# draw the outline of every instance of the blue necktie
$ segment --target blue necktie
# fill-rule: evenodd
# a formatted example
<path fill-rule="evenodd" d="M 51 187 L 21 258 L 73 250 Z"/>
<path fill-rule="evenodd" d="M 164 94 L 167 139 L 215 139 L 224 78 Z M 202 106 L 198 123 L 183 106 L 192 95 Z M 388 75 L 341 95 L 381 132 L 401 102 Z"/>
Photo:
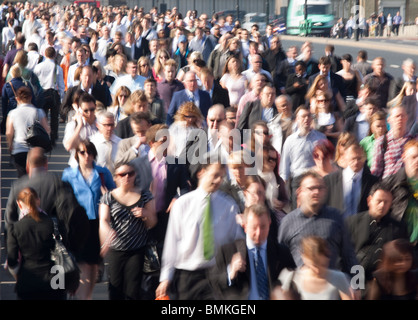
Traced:
<path fill-rule="evenodd" d="M 255 248 L 255 266 L 257 282 L 257 287 L 259 295 L 261 300 L 269 300 L 270 295 L 269 294 L 269 286 L 266 272 L 259 248 Z"/>

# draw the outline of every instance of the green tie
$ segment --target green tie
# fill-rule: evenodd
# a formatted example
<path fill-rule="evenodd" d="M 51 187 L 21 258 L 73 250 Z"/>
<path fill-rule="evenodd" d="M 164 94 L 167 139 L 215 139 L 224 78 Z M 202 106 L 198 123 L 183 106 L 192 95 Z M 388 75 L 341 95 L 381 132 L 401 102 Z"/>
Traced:
<path fill-rule="evenodd" d="M 210 194 L 206 197 L 207 199 L 207 204 L 204 211 L 203 230 L 203 250 L 205 260 L 209 260 L 213 257 L 214 253 L 214 240 L 212 223 L 211 212 Z"/>

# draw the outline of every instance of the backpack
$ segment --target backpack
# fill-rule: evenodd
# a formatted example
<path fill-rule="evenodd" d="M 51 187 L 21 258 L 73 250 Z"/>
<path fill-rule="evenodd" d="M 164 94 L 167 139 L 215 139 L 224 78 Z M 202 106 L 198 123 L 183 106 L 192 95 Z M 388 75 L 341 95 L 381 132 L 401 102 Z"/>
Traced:
<path fill-rule="evenodd" d="M 44 91 L 40 84 L 38 77 L 33 73 L 35 72 L 30 71 L 29 73 L 29 77 L 25 79 L 22 73 L 22 79 L 26 86 L 31 87 L 34 93 L 35 103 L 36 103 L 36 107 L 41 108 L 43 108 L 45 102 Z"/>

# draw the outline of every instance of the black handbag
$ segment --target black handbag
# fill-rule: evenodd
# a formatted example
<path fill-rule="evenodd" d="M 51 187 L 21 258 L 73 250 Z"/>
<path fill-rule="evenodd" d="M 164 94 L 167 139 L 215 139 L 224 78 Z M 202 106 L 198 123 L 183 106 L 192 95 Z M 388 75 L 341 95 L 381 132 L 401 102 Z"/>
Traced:
<path fill-rule="evenodd" d="M 51 217 L 54 223 L 54 232 L 53 236 L 55 243 L 54 249 L 51 250 L 51 259 L 55 264 L 55 265 L 63 267 L 65 275 L 65 290 L 73 294 L 77 289 L 79 285 L 80 277 L 80 271 L 77 264 L 75 257 L 67 249 L 62 241 L 62 237 L 58 229 L 58 224 L 55 217 Z"/>
<path fill-rule="evenodd" d="M 26 141 L 31 147 L 42 147 L 45 151 L 46 152 L 50 152 L 52 149 L 52 145 L 51 140 L 48 133 L 46 131 L 42 125 L 38 120 L 35 120 L 34 124 L 28 128 L 27 132 Z"/>
<path fill-rule="evenodd" d="M 147 274 L 153 273 L 159 271 L 160 269 L 160 262 L 159 255 L 157 250 L 157 246 L 156 242 L 152 241 L 153 242 L 148 243 L 145 248 L 144 259 L 143 272 Z"/>

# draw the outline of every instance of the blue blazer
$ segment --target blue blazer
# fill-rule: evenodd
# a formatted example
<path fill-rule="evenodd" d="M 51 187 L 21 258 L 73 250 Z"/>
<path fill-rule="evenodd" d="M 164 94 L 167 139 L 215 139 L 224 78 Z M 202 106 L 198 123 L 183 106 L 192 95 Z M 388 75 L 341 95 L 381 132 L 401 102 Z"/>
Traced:
<path fill-rule="evenodd" d="M 101 183 L 102 185 L 100 174 L 103 174 L 104 183 L 108 190 L 113 190 L 116 186 L 112 176 L 110 172 L 107 168 L 94 165 L 93 177 L 91 185 L 87 184 L 78 167 L 67 167 L 63 172 L 62 180 L 70 183 L 74 191 L 75 196 L 79 202 L 81 206 L 85 208 L 89 220 L 98 219 L 98 209 L 101 196 Z"/>
<path fill-rule="evenodd" d="M 174 93 L 169 107 L 166 120 L 166 124 L 170 126 L 174 121 L 174 116 L 179 108 L 182 104 L 189 101 L 189 98 L 187 94 L 185 89 L 183 89 Z M 199 89 L 198 92 L 199 94 L 200 104 L 199 108 L 204 118 L 206 119 L 208 110 L 212 105 L 212 100 L 208 92 Z"/>

